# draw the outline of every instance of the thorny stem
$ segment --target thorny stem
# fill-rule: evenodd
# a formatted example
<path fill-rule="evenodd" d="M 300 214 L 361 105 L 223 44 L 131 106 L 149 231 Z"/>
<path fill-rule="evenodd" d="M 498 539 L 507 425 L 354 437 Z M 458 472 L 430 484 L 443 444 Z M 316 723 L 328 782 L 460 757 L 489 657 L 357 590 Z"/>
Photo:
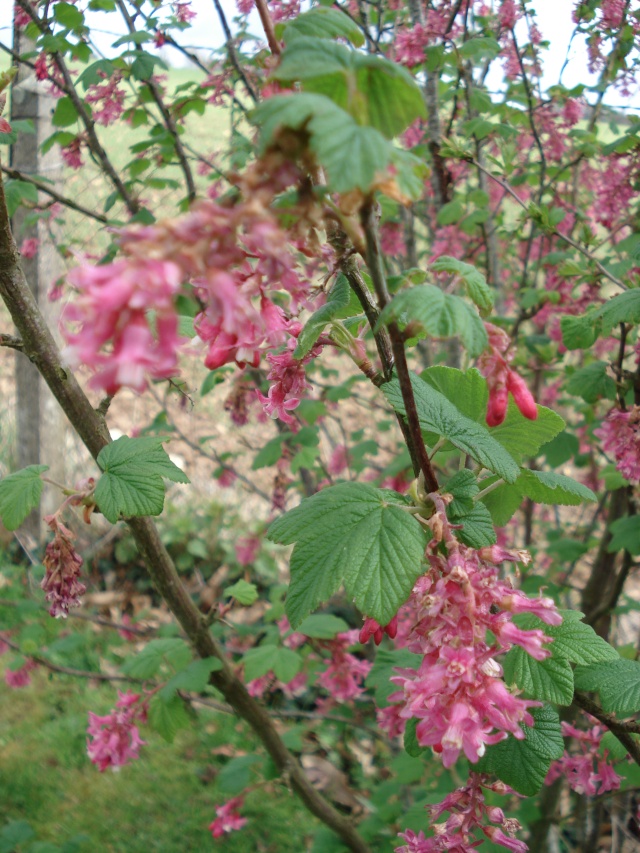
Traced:
<path fill-rule="evenodd" d="M 127 521 L 155 588 L 165 601 L 200 658 L 217 657 L 222 663 L 221 669 L 211 674 L 211 684 L 221 692 L 225 699 L 254 730 L 273 761 L 279 773 L 285 777 L 308 810 L 335 832 L 353 853 L 370 853 L 369 848 L 348 819 L 344 817 L 312 786 L 299 763 L 283 742 L 268 712 L 249 695 L 244 684 L 236 676 L 219 643 L 213 636 L 204 617 L 199 611 L 185 588 L 152 520 L 146 517 L 135 517 Z M 11 232 L 3 185 L 0 180 L 0 296 L 7 307 L 24 343 L 24 352 L 37 368 L 79 436 L 95 459 L 111 439 L 103 418 L 96 412 L 72 373 L 63 366 L 59 350 L 43 317 L 21 269 L 18 251 Z"/>
<path fill-rule="evenodd" d="M 396 322 L 391 321 L 388 326 L 398 379 L 406 412 L 410 453 L 413 461 L 415 474 L 423 473 L 427 493 L 438 491 L 439 485 L 425 446 L 422 434 L 405 353 L 403 337 Z M 390 301 L 382 259 L 375 207 L 373 201 L 369 200 L 362 209 L 361 218 L 367 244 L 367 262 L 376 294 L 381 312 Z"/>

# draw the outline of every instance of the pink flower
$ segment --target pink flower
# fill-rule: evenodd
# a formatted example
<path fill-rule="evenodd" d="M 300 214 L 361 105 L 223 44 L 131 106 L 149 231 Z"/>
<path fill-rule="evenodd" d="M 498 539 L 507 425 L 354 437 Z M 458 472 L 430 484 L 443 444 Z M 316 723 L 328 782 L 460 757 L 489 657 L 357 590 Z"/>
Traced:
<path fill-rule="evenodd" d="M 631 410 L 623 412 L 616 408 L 611 409 L 600 427 L 594 431 L 594 435 L 602 439 L 602 448 L 605 452 L 613 454 L 618 471 L 630 482 L 636 484 L 640 481 L 640 407 L 634 406 Z"/>
<path fill-rule="evenodd" d="M 92 739 L 87 741 L 87 751 L 91 761 L 103 772 L 107 767 L 118 768 L 139 757 L 139 748 L 146 743 L 140 739 L 136 721 L 146 722 L 146 708 L 140 701 L 140 695 L 128 692 L 124 693 L 119 692 L 116 708 L 107 715 L 101 717 L 89 711 L 89 725 L 86 733 Z"/>
<path fill-rule="evenodd" d="M 80 580 L 80 570 L 83 564 L 83 559 L 75 550 L 72 543 L 75 538 L 72 532 L 53 515 L 45 516 L 45 520 L 54 533 L 54 539 L 47 544 L 43 561 L 46 572 L 40 586 L 45 592 L 46 599 L 50 604 L 50 616 L 66 618 L 71 608 L 81 606 L 80 596 L 86 592 L 86 586 Z"/>
<path fill-rule="evenodd" d="M 487 381 L 489 393 L 486 418 L 488 426 L 498 426 L 503 422 L 507 412 L 508 394 L 512 394 L 514 400 L 524 417 L 534 421 L 539 414 L 534 398 L 523 380 L 509 365 L 514 353 L 510 353 L 511 341 L 508 335 L 501 329 L 490 323 L 485 323 L 489 341 L 488 350 L 483 353 L 478 360 L 478 368 Z"/>
<path fill-rule="evenodd" d="M 125 91 L 118 86 L 121 80 L 121 72 L 116 72 L 109 78 L 103 73 L 99 75 L 105 78 L 103 82 L 89 86 L 85 95 L 86 102 L 92 105 L 92 117 L 95 122 L 104 126 L 112 124 L 121 116 L 124 110 Z"/>
<path fill-rule="evenodd" d="M 31 682 L 30 672 L 34 670 L 37 666 L 36 662 L 32 658 L 27 658 L 25 662 L 18 669 L 12 670 L 8 668 L 5 671 L 5 681 L 8 687 L 14 689 L 18 689 L 24 687 L 29 686 Z"/>
<path fill-rule="evenodd" d="M 363 682 L 372 667 L 372 663 L 356 657 L 345 650 L 356 641 L 358 632 L 351 631 L 338 634 L 335 639 L 322 643 L 331 651 L 331 661 L 326 670 L 319 675 L 318 681 L 331 695 L 332 699 L 340 703 L 344 703 L 356 698 L 364 692 Z"/>
<path fill-rule="evenodd" d="M 191 9 L 191 1 L 187 2 L 175 2 L 172 4 L 174 13 L 177 19 L 180 23 L 189 24 L 197 17 L 197 13 Z"/>
<path fill-rule="evenodd" d="M 298 341 L 292 337 L 287 344 L 287 348 L 278 354 L 267 353 L 267 360 L 273 365 L 267 377 L 271 384 L 267 396 L 263 395 L 260 391 L 256 391 L 258 398 L 263 405 L 264 411 L 272 418 L 278 418 L 293 427 L 297 421 L 288 413 L 298 406 L 301 398 L 308 387 L 304 367 L 308 362 L 319 355 L 322 350 L 322 345 L 315 345 L 306 356 L 299 360 L 292 356 Z"/>
<path fill-rule="evenodd" d="M 76 137 L 72 142 L 65 146 L 61 146 L 61 156 L 66 165 L 73 169 L 80 169 L 84 164 L 81 154 L 81 141 L 80 137 Z"/>
<path fill-rule="evenodd" d="M 398 627 L 398 618 L 396 614 L 389 624 L 383 627 L 374 619 L 366 617 L 364 625 L 359 634 L 359 642 L 364 645 L 372 635 L 376 646 L 380 644 L 385 633 L 392 639 L 396 638 Z"/>
<path fill-rule="evenodd" d="M 235 543 L 235 552 L 238 563 L 242 566 L 247 566 L 253 564 L 261 546 L 261 539 L 257 536 L 239 537 Z"/>
<path fill-rule="evenodd" d="M 216 819 L 208 826 L 214 838 L 218 838 L 228 833 L 241 829 L 247 823 L 247 819 L 240 816 L 239 811 L 244 802 L 243 797 L 239 796 L 230 800 L 225 804 L 216 808 Z"/>
<path fill-rule="evenodd" d="M 21 255 L 25 258 L 30 259 L 36 256 L 39 242 L 37 238 L 28 238 L 23 240 L 19 250 Z"/>

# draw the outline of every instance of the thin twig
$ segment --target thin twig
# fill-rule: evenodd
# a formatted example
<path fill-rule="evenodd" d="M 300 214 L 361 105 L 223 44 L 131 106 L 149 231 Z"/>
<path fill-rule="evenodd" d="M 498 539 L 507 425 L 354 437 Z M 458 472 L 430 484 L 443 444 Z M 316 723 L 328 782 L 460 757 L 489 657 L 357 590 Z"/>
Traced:
<path fill-rule="evenodd" d="M 13 179 L 29 183 L 34 186 L 39 190 L 47 194 L 55 201 L 68 208 L 76 211 L 87 217 L 95 220 L 103 224 L 108 224 L 109 218 L 103 214 L 97 213 L 83 206 L 77 202 L 62 195 L 48 185 L 48 184 L 18 170 L 0 164 L 0 170 L 9 177 Z"/>
<path fill-rule="evenodd" d="M 86 671 L 55 664 L 40 655 L 36 655 L 31 653 L 27 654 L 21 650 L 20 646 L 4 636 L 1 641 L 14 650 L 44 667 L 54 672 L 80 678 L 93 679 L 103 681 L 122 681 L 132 683 L 144 683 L 146 679 L 136 678 L 120 674 L 109 674 L 98 672 Z"/>
<path fill-rule="evenodd" d="M 637 764 L 640 765 L 640 742 L 631 736 L 640 733 L 640 724 L 636 723 L 626 723 L 618 721 L 615 716 L 605 712 L 592 700 L 583 694 L 576 692 L 573 701 L 577 705 L 584 711 L 597 719 L 606 726 L 627 750 Z"/>
<path fill-rule="evenodd" d="M 258 11 L 271 53 L 275 56 L 280 56 L 281 52 L 281 48 L 275 33 L 274 23 L 267 5 L 266 0 L 255 0 L 255 5 Z"/>
<path fill-rule="evenodd" d="M 226 17 L 219 0 L 213 0 L 214 5 L 222 27 L 225 34 L 227 52 L 231 63 L 238 74 L 252 100 L 257 103 L 259 99 L 258 95 L 246 75 L 239 62 L 234 43 L 234 40 Z"/>

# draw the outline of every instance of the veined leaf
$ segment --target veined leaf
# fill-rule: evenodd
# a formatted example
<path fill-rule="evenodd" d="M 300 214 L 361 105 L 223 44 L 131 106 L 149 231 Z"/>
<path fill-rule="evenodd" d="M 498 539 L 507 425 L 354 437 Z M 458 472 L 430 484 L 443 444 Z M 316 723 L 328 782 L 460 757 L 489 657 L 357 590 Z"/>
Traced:
<path fill-rule="evenodd" d="M 620 659 L 610 660 L 576 668 L 575 673 L 575 689 L 598 693 L 603 710 L 608 713 L 614 713 L 621 717 L 632 716 L 640 711 L 640 662 L 633 660 Z"/>
<path fill-rule="evenodd" d="M 479 308 L 484 317 L 494 306 L 494 292 L 487 283 L 485 276 L 472 265 L 449 256 L 441 256 L 429 266 L 437 272 L 446 272 L 460 276 L 467 290 L 468 295 Z"/>
<path fill-rule="evenodd" d="M 507 684 L 517 686 L 529 696 L 534 699 L 567 706 L 573 701 L 574 689 L 573 671 L 569 661 L 564 658 L 549 657 L 541 661 L 535 659 L 519 646 L 514 646 L 507 654 L 503 660 L 504 677 Z"/>
<path fill-rule="evenodd" d="M 297 628 L 309 613 L 335 593 L 342 583 L 361 611 L 384 625 L 390 621 L 407 598 L 416 580 L 422 572 L 422 561 L 427 540 L 425 532 L 417 520 L 397 504 L 389 501 L 387 495 L 369 485 L 356 483 L 344 483 L 323 490 L 275 521 L 269 528 L 268 537 L 282 544 L 296 543 L 291 559 L 291 582 L 286 602 L 286 611 L 293 628 Z"/>
<path fill-rule="evenodd" d="M 349 16 L 337 8 L 322 6 L 315 6 L 307 12 L 301 14 L 286 24 L 283 35 L 285 43 L 289 44 L 292 40 L 301 36 L 322 39 L 346 38 L 357 47 L 361 47 L 364 43 L 364 37 L 359 27 Z"/>
<path fill-rule="evenodd" d="M 14 531 L 22 524 L 32 510 L 36 508 L 40 501 L 43 485 L 41 474 L 48 470 L 48 465 L 32 465 L 4 477 L 0 482 L 0 517 L 7 530 Z"/>
<path fill-rule="evenodd" d="M 585 501 L 597 502 L 597 497 L 589 488 L 567 476 L 553 472 L 535 471 L 527 469 L 523 469 L 515 484 L 515 488 L 519 490 L 522 495 L 540 503 L 556 505 L 578 505 Z"/>
<path fill-rule="evenodd" d="M 312 348 L 328 323 L 343 309 L 349 304 L 351 290 L 348 281 L 344 275 L 340 274 L 328 295 L 326 303 L 313 313 L 305 325 L 298 338 L 297 346 L 292 356 L 297 359 L 302 359 Z"/>

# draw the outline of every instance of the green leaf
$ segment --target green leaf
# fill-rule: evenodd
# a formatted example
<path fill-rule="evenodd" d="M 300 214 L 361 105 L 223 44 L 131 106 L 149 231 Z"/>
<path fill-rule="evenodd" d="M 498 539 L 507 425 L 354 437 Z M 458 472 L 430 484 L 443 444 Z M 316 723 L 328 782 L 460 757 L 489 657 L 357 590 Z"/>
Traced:
<path fill-rule="evenodd" d="M 183 670 L 191 660 L 192 656 L 191 650 L 184 640 L 177 638 L 160 638 L 151 641 L 136 655 L 126 661 L 122 668 L 124 673 L 135 678 L 148 679 L 153 678 L 164 664 L 176 670 Z"/>
<path fill-rule="evenodd" d="M 582 398 L 588 403 L 594 403 L 601 398 L 614 400 L 616 395 L 616 383 L 607 373 L 608 363 L 601 361 L 597 361 L 576 371 L 567 382 L 566 389 L 568 393 Z"/>
<path fill-rule="evenodd" d="M 362 613 L 374 618 L 382 625 L 388 624 L 409 595 L 415 581 L 421 574 L 426 535 L 418 521 L 401 507 L 390 502 L 386 495 L 369 485 L 349 482 L 327 488 L 305 500 L 297 507 L 275 521 L 269 528 L 268 537 L 282 544 L 296 543 L 291 559 L 291 582 L 286 602 L 286 611 L 293 627 L 297 628 L 308 614 L 337 591 L 342 582 Z"/>
<path fill-rule="evenodd" d="M 595 692 L 599 694 L 602 709 L 608 713 L 614 713 L 621 717 L 627 717 L 636 714 L 640 709 L 640 662 L 634 660 L 618 659 L 577 667 L 574 674 L 576 690 Z"/>
<path fill-rule="evenodd" d="M 458 369 L 444 366 L 435 366 L 425 370 L 421 374 L 422 379 L 442 394 L 457 407 L 462 414 L 474 421 L 481 423 L 485 422 L 488 399 L 488 390 L 486 381 L 477 369 L 471 369 L 464 372 Z"/>
<path fill-rule="evenodd" d="M 112 76 L 115 70 L 115 65 L 110 59 L 102 59 L 90 64 L 80 75 L 77 80 L 77 83 L 82 85 L 85 90 L 91 85 L 95 85 Z"/>
<path fill-rule="evenodd" d="M 305 92 L 325 95 L 348 114 L 360 125 L 376 129 L 390 140 L 402 132 L 416 119 L 425 117 L 426 113 L 423 96 L 415 81 L 405 68 L 381 56 L 353 51 L 344 46 L 321 39 L 299 36 L 287 45 L 277 69 L 273 75 L 275 79 L 285 82 L 300 81 Z"/>
<path fill-rule="evenodd" d="M 591 626 L 580 621 L 582 614 L 572 611 L 561 611 L 564 621 L 558 626 L 550 626 L 533 616 L 534 624 L 527 626 L 541 628 L 545 634 L 554 640 L 550 647 L 552 656 L 557 659 L 562 658 L 577 664 L 586 665 L 602 661 L 617 661 L 619 656 L 616 650 L 595 632 Z"/>
<path fill-rule="evenodd" d="M 222 670 L 222 663 L 218 658 L 210 657 L 211 658 L 193 660 L 188 666 L 170 679 L 160 692 L 163 701 L 168 702 L 178 690 L 200 693 L 204 691 L 208 684 L 211 672 Z"/>
<path fill-rule="evenodd" d="M 626 550 L 633 556 L 640 554 L 640 515 L 633 515 L 618 519 L 609 525 L 609 530 L 613 535 L 607 549 L 608 553 L 614 553 L 621 550 Z"/>
<path fill-rule="evenodd" d="M 506 740 L 487 748 L 486 754 L 479 762 L 478 771 L 492 773 L 523 796 L 533 796 L 540 790 L 552 761 L 560 759 L 565 751 L 558 714 L 552 707 L 546 705 L 541 708 L 530 709 L 534 720 L 534 727 L 522 726 L 525 736 L 524 740 L 519 740 L 510 735 Z"/>
<path fill-rule="evenodd" d="M 286 437 L 284 434 L 280 434 L 271 440 L 258 452 L 253 461 L 252 466 L 252 470 L 256 470 L 273 465 L 282 457 L 282 444 Z"/>
<path fill-rule="evenodd" d="M 578 505 L 585 501 L 597 502 L 597 497 L 589 488 L 567 476 L 553 472 L 537 471 L 522 468 L 522 472 L 515 484 L 521 495 L 526 496 L 539 503 L 555 505 Z"/>
<path fill-rule="evenodd" d="M 381 313 L 379 323 L 387 323 L 391 320 L 398 320 L 406 323 L 418 323 L 429 336 L 445 339 L 458 336 L 473 357 L 477 356 L 487 347 L 487 337 L 484 325 L 477 313 L 462 298 L 447 293 L 433 285 L 418 285 L 397 294 Z"/>
<path fill-rule="evenodd" d="M 294 651 L 285 647 L 268 644 L 249 649 L 243 657 L 245 680 L 248 682 L 266 675 L 269 671 L 273 671 L 277 678 L 284 683 L 289 683 L 299 671 L 303 660 L 300 655 Z"/>
<path fill-rule="evenodd" d="M 507 654 L 502 661 L 505 681 L 509 685 L 515 685 L 532 698 L 539 700 L 567 706 L 573 701 L 574 689 L 574 684 L 572 667 L 567 659 L 550 657 L 540 661 L 533 658 L 522 648 L 515 645 Z"/>
<path fill-rule="evenodd" d="M 53 125 L 57 127 L 66 127 L 75 123 L 78 118 L 78 113 L 74 104 L 69 96 L 64 96 L 58 100 L 51 120 Z"/>
<path fill-rule="evenodd" d="M 455 199 L 444 204 L 438 211 L 436 219 L 438 224 L 442 226 L 445 226 L 458 223 L 463 217 L 465 213 L 465 209 L 462 203 L 459 199 Z"/>
<path fill-rule="evenodd" d="M 189 478 L 169 458 L 163 447 L 161 438 L 149 437 L 133 439 L 124 435 L 104 448 L 96 459 L 103 472 L 96 487 L 95 496 L 99 509 L 111 523 L 116 523 L 121 515 L 126 517 L 152 515 L 158 515 L 163 511 L 165 490 L 163 478 L 180 483 L 190 483 Z"/>
<path fill-rule="evenodd" d="M 6 205 L 9 216 L 12 217 L 24 200 L 37 205 L 38 199 L 38 192 L 36 187 L 32 184 L 28 182 L 14 179 L 6 180 L 4 185 Z"/>
<path fill-rule="evenodd" d="M 265 148 L 282 127 L 297 129 L 304 127 L 310 136 L 309 144 L 326 170 L 330 188 L 337 192 L 345 192 L 359 187 L 364 193 L 370 190 L 379 174 L 384 172 L 389 163 L 393 149 L 389 142 L 375 129 L 358 125 L 351 116 L 323 95 L 304 92 L 269 98 L 251 114 L 251 120 L 261 127 L 261 150 Z M 302 39 L 297 39 L 293 44 L 298 45 Z"/>
<path fill-rule="evenodd" d="M 482 502 L 488 509 L 494 525 L 500 527 L 506 525 L 522 504 L 522 494 L 515 484 L 502 484 L 481 498 Z M 481 481 L 481 487 L 484 489 L 496 481 L 497 477 L 489 477 Z"/>
<path fill-rule="evenodd" d="M 351 291 L 348 281 L 344 275 L 340 274 L 328 295 L 326 303 L 313 313 L 300 334 L 293 355 L 294 359 L 302 359 L 311 350 L 326 326 L 336 315 L 340 311 L 348 305 Z"/>
<path fill-rule="evenodd" d="M 459 49 L 460 55 L 467 59 L 479 60 L 483 58 L 488 59 L 493 59 L 499 54 L 501 49 L 498 41 L 494 38 L 486 36 L 474 36 L 460 45 Z"/>
<path fill-rule="evenodd" d="M 581 349 L 589 349 L 593 344 L 598 336 L 595 327 L 593 316 L 595 312 L 592 311 L 585 315 L 579 316 L 564 315 L 560 320 L 563 342 L 566 348 L 570 350 Z"/>
<path fill-rule="evenodd" d="M 278 646 L 271 644 L 266 644 L 249 649 L 244 655 L 243 658 L 245 679 L 247 682 L 252 681 L 265 675 L 273 669 L 273 664 L 278 650 Z"/>
<path fill-rule="evenodd" d="M 404 746 L 406 753 L 412 757 L 418 757 L 428 749 L 420 745 L 417 738 L 416 729 L 419 720 L 415 718 L 410 718 L 406 724 L 404 735 Z"/>
<path fill-rule="evenodd" d="M 443 487 L 443 491 L 453 495 L 454 499 L 448 506 L 448 515 L 453 518 L 463 516 L 471 511 L 474 506 L 473 498 L 478 493 L 479 489 L 476 477 L 473 472 L 463 468 L 450 478 Z"/>
<path fill-rule="evenodd" d="M 512 457 L 489 432 L 487 428 L 466 417 L 443 395 L 419 377 L 412 375 L 411 379 L 415 397 L 418 414 L 422 428 L 449 440 L 457 448 L 473 457 L 485 467 L 512 484 L 518 478 L 520 469 Z M 395 379 L 382 386 L 382 390 L 395 410 L 406 414 L 398 381 Z"/>
<path fill-rule="evenodd" d="M 496 543 L 497 539 L 493 521 L 489 510 L 481 501 L 474 504 L 471 511 L 461 516 L 455 516 L 452 520 L 457 524 L 462 524 L 462 529 L 455 532 L 456 537 L 469 546 L 475 549 L 489 546 Z"/>
<path fill-rule="evenodd" d="M 514 402 L 510 399 L 505 420 L 501 425 L 491 428 L 491 436 L 499 442 L 511 455 L 518 463 L 526 458 L 535 457 L 541 447 L 549 442 L 565 428 L 565 422 L 561 417 L 551 410 L 542 406 L 538 406 L 538 417 L 534 422 L 523 416 Z"/>
<path fill-rule="evenodd" d="M 298 631 L 308 637 L 319 639 L 332 639 L 339 633 L 348 631 L 350 626 L 342 619 L 331 614 L 315 614 L 307 617 L 298 627 Z"/>
<path fill-rule="evenodd" d="M 544 455 L 549 466 L 555 468 L 563 464 L 573 458 L 579 451 L 579 441 L 577 437 L 565 430 L 557 435 L 555 438 L 540 448 L 540 454 Z"/>
<path fill-rule="evenodd" d="M 243 579 L 240 579 L 234 584 L 224 589 L 224 597 L 232 597 L 240 604 L 246 606 L 252 605 L 258 599 L 258 593 L 256 585 L 248 582 Z"/>
<path fill-rule="evenodd" d="M 25 844 L 34 839 L 36 834 L 28 822 L 19 820 L 21 821 L 11 821 L 4 826 L 0 832 L 0 853 L 13 853 L 19 845 Z"/>
<path fill-rule="evenodd" d="M 55 20 L 64 27 L 70 30 L 77 30 L 83 27 L 84 23 L 84 16 L 80 10 L 70 3 L 64 2 L 59 2 L 55 4 L 53 11 Z"/>
<path fill-rule="evenodd" d="M 136 80 L 143 81 L 147 81 L 153 76 L 155 65 L 160 59 L 142 51 L 137 51 L 136 57 L 131 66 L 131 74 Z"/>
<path fill-rule="evenodd" d="M 446 272 L 457 275 L 463 280 L 469 296 L 478 307 L 482 315 L 486 316 L 494 306 L 494 292 L 487 283 L 485 276 L 472 265 L 449 256 L 441 256 L 429 266 L 437 272 Z"/>
<path fill-rule="evenodd" d="M 226 794 L 235 796 L 240 793 L 252 783 L 255 779 L 255 775 L 251 772 L 253 767 L 257 764 L 263 762 L 259 756 L 250 754 L 238 756 L 230 760 L 222 769 L 216 778 L 216 785 L 217 789 Z"/>
<path fill-rule="evenodd" d="M 364 37 L 358 26 L 348 15 L 336 8 L 319 6 L 313 8 L 309 11 L 299 15 L 286 25 L 283 34 L 284 40 L 287 45 L 295 38 L 304 36 L 322 39 L 346 38 L 357 47 L 361 47 L 364 43 Z"/>
<path fill-rule="evenodd" d="M 374 663 L 365 681 L 366 687 L 374 690 L 374 697 L 377 706 L 382 707 L 386 705 L 388 696 L 399 688 L 389 680 L 395 673 L 395 668 L 407 668 L 418 669 L 423 660 L 422 656 L 412 653 L 405 649 L 391 648 L 391 649 L 380 647 L 376 652 Z"/>
<path fill-rule="evenodd" d="M 167 742 L 172 743 L 178 730 L 191 726 L 191 721 L 182 700 L 178 695 L 174 694 L 169 701 L 164 701 L 161 695 L 157 694 L 150 700 L 148 715 L 148 722 L 152 729 L 159 733 Z"/>
<path fill-rule="evenodd" d="M 43 485 L 41 474 L 48 470 L 48 465 L 31 465 L 3 478 L 0 482 L 0 517 L 7 530 L 12 531 L 16 530 L 28 516 L 30 512 L 38 506 L 40 501 Z"/>
<path fill-rule="evenodd" d="M 640 288 L 626 291 L 615 296 L 603 305 L 593 316 L 601 322 L 601 334 L 605 336 L 609 335 L 614 327 L 622 323 L 631 323 L 636 324 L 640 322 Z"/>

